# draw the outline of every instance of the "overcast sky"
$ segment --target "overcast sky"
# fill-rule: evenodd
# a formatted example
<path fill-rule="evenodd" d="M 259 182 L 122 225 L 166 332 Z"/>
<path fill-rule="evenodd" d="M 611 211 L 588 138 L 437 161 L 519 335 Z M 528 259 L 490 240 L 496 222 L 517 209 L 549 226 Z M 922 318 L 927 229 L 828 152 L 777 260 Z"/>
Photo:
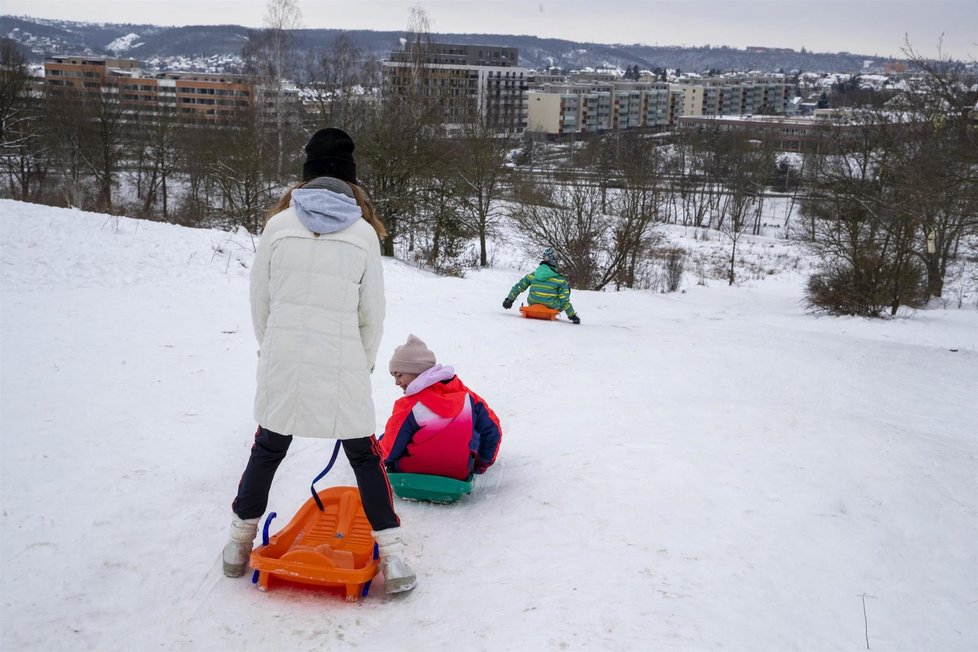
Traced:
<path fill-rule="evenodd" d="M 428 15 L 432 32 L 522 34 L 603 43 L 643 43 L 653 45 L 727 45 L 735 47 L 758 45 L 831 52 L 842 51 L 898 57 L 907 33 L 913 46 L 927 56 L 935 56 L 942 33 L 944 53 L 959 59 L 978 60 L 978 0 L 769 0 L 750 2 L 742 0 L 696 0 L 674 1 L 644 0 L 451 0 L 403 1 L 384 0 L 299 0 L 303 28 L 405 30 L 410 7 L 420 5 Z M 166 25 L 225 24 L 262 27 L 266 11 L 266 0 L 0 0 L 0 11 L 5 14 L 85 21 Z"/>

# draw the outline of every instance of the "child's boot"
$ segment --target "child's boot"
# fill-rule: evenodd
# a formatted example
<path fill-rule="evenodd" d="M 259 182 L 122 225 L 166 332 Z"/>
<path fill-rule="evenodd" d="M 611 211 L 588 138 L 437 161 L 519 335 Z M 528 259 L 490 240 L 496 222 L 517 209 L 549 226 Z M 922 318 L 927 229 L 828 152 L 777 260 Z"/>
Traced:
<path fill-rule="evenodd" d="M 241 577 L 244 573 L 252 551 L 254 538 L 256 536 L 259 518 L 247 519 L 240 519 L 237 515 L 233 514 L 230 530 L 229 540 L 223 551 L 223 566 L 224 574 L 228 577 Z"/>
<path fill-rule="evenodd" d="M 399 527 L 372 532 L 377 543 L 380 560 L 380 571 L 384 577 L 386 593 L 397 593 L 412 590 L 416 584 L 416 574 L 403 559 L 403 544 L 401 538 L 401 531 Z"/>

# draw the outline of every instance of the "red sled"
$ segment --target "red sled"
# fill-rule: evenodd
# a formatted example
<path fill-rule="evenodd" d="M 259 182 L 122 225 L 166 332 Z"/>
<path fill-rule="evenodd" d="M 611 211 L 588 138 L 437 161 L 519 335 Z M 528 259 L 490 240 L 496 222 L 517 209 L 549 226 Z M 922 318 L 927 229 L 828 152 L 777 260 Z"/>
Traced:
<path fill-rule="evenodd" d="M 519 309 L 523 316 L 530 319 L 555 320 L 560 311 L 547 307 L 542 304 L 532 304 L 527 306 L 521 306 Z"/>

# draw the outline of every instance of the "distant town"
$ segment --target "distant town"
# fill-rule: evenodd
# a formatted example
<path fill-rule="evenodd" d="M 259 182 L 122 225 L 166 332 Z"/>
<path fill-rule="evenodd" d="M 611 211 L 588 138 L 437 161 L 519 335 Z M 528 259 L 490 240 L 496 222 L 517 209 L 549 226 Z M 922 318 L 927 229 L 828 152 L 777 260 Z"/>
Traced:
<path fill-rule="evenodd" d="M 907 66 L 900 60 L 880 63 L 878 72 L 862 74 L 805 73 L 797 71 L 776 73 L 703 71 L 696 72 L 660 67 L 650 70 L 634 65 L 625 69 L 535 70 L 521 66 L 518 48 L 426 42 L 393 51 L 380 63 L 379 87 L 370 89 L 360 79 L 349 91 L 364 101 L 379 95 L 405 95 L 418 80 L 417 65 L 431 74 L 423 76 L 424 95 L 442 94 L 445 126 L 458 130 L 467 116 L 480 114 L 501 133 L 557 139 L 573 135 L 637 129 L 699 128 L 711 124 L 734 130 L 753 130 L 767 137 L 777 137 L 779 149 L 799 152 L 810 142 L 819 123 L 839 115 L 840 108 L 829 106 L 827 92 L 840 88 L 896 96 L 906 88 Z M 313 78 L 304 83 L 278 79 L 271 85 L 259 74 L 229 71 L 149 70 L 139 58 L 77 55 L 47 56 L 33 79 L 54 92 L 91 88 L 112 89 L 136 112 L 153 112 L 165 109 L 204 120 L 228 120 L 263 103 L 277 111 L 297 113 L 322 101 L 322 95 L 339 91 Z M 785 49 L 749 47 L 750 52 L 793 52 Z M 249 67 L 239 61 L 237 67 L 244 71 Z"/>

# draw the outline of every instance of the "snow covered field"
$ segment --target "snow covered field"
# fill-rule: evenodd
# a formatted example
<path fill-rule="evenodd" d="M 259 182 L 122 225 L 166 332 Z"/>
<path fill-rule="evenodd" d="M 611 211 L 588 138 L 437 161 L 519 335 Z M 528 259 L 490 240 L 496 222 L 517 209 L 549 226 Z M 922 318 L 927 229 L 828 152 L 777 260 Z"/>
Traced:
<path fill-rule="evenodd" d="M 718 281 L 699 286 L 691 272 L 681 294 L 573 292 L 582 325 L 529 321 L 499 306 L 510 287 L 528 268 L 501 268 L 443 279 L 387 259 L 388 318 L 374 385 L 378 432 L 399 392 L 384 370 L 393 348 L 415 332 L 498 412 L 505 433 L 498 462 L 457 506 L 397 502 L 419 586 L 407 596 L 386 597 L 378 585 L 362 603 L 348 604 L 337 594 L 274 586 L 268 593 L 222 575 L 219 558 L 227 533 L 230 503 L 251 443 L 256 342 L 250 325 L 247 284 L 253 244 L 247 235 L 190 229 L 1 200 L 0 207 L 0 458 L 2 514 L 0 649 L 14 650 L 866 650 L 978 650 L 978 310 L 923 310 L 889 321 L 811 316 L 801 309 L 802 273 L 788 270 L 730 288 Z M 286 520 L 309 495 L 309 482 L 326 464 L 333 442 L 297 438 L 274 484 L 269 507 Z M 343 459 L 318 487 L 355 482 Z"/>

